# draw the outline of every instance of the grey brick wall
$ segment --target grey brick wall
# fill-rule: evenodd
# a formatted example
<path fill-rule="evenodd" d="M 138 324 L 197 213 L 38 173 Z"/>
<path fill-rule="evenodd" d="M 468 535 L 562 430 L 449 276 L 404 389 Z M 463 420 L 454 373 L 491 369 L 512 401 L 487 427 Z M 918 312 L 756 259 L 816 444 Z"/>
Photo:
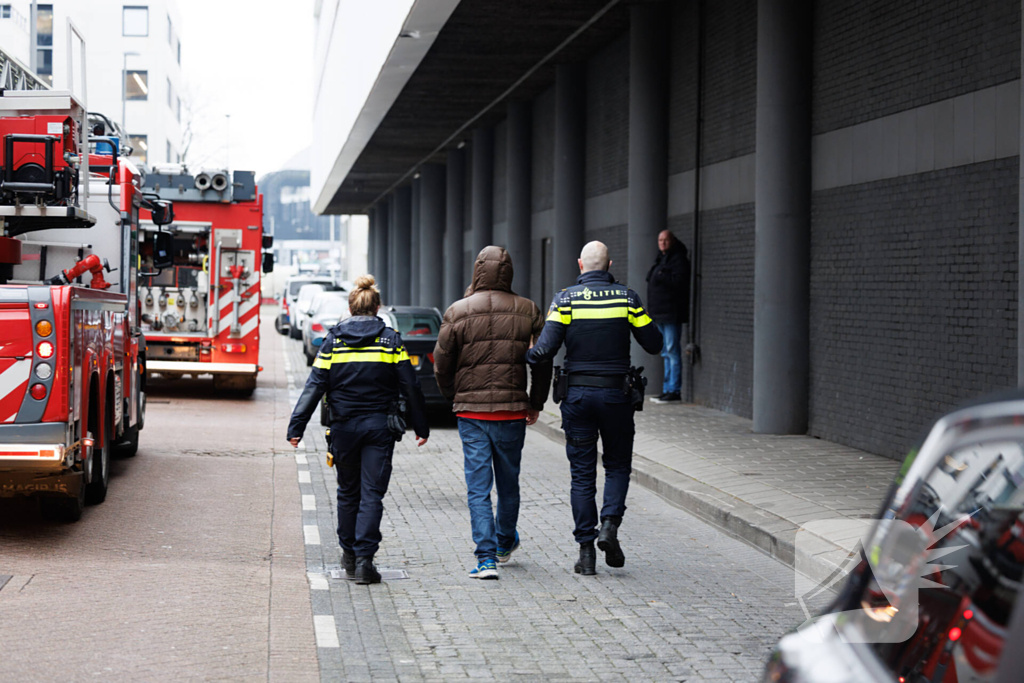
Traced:
<path fill-rule="evenodd" d="M 754 204 L 743 205 L 702 212 L 701 234 L 702 250 L 702 287 L 701 291 L 700 360 L 695 369 L 694 380 L 695 400 L 699 403 L 748 418 L 752 416 L 753 308 L 754 282 Z"/>
<path fill-rule="evenodd" d="M 719 0 L 705 4 L 706 18 L 704 97 L 704 122 L 702 146 L 702 164 L 709 164 L 755 152 L 756 68 L 757 36 L 757 0 Z"/>
<path fill-rule="evenodd" d="M 815 193 L 812 204 L 811 337 L 810 434 L 892 457 L 901 457 L 927 422 L 975 395 L 1016 384 L 1017 267 L 1018 247 L 1017 208 L 1018 158 L 1012 158 Z"/>
<path fill-rule="evenodd" d="M 629 36 L 628 31 L 592 57 L 587 64 L 586 96 L 587 100 L 586 133 L 585 196 L 590 197 L 620 189 L 628 185 L 629 66 Z"/>
<path fill-rule="evenodd" d="M 626 280 L 629 249 L 628 230 L 627 224 L 585 231 L 585 241 L 599 240 L 608 246 L 610 259 L 614 262 L 610 271 L 617 276 L 617 280 L 631 286 Z"/>
<path fill-rule="evenodd" d="M 669 174 L 675 174 L 694 168 L 696 129 L 697 41 L 696 2 L 685 2 L 672 3 L 670 51 L 669 88 L 669 139 L 668 158 Z"/>
<path fill-rule="evenodd" d="M 554 140 L 554 88 L 551 87 L 535 99 L 533 105 L 532 130 L 532 180 L 531 195 L 532 209 L 534 213 L 553 208 Z"/>
<path fill-rule="evenodd" d="M 503 121 L 495 126 L 494 137 L 493 206 L 494 224 L 499 224 L 507 220 L 507 200 L 506 196 L 507 182 L 507 123 Z"/>
<path fill-rule="evenodd" d="M 814 6 L 813 101 L 812 110 L 814 133 L 825 132 L 1019 78 L 1020 74 L 1020 2 L 1016 0 L 941 0 L 906 2 L 887 0 L 818 0 Z"/>

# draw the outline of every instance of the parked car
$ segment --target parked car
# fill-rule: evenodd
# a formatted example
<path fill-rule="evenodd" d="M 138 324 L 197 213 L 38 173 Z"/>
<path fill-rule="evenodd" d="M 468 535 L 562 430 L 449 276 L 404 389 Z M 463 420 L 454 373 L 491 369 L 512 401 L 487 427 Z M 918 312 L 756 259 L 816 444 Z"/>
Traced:
<path fill-rule="evenodd" d="M 1024 569 L 1024 390 L 1015 390 L 957 410 L 938 420 L 918 447 L 911 451 L 881 510 L 878 521 L 862 543 L 859 561 L 845 580 L 837 600 L 822 614 L 781 639 L 769 660 L 763 681 L 775 683 L 874 683 L 878 681 L 948 683 L 1020 681 L 1024 654 L 1024 600 L 1019 600 Z"/>
<path fill-rule="evenodd" d="M 321 292 L 326 290 L 329 285 L 325 285 L 321 283 L 306 283 L 300 287 L 298 296 L 296 297 L 294 305 L 290 306 L 290 325 L 289 336 L 294 339 L 301 339 L 303 326 L 308 320 L 307 313 L 314 297 Z"/>
<path fill-rule="evenodd" d="M 407 306 L 382 306 L 379 315 L 388 325 L 400 333 L 412 364 L 416 370 L 427 404 L 451 407 L 451 402 L 443 397 L 438 388 L 433 369 L 433 352 L 442 321 L 442 315 L 436 308 Z"/>
<path fill-rule="evenodd" d="M 292 325 L 291 312 L 302 286 L 311 283 L 316 283 L 327 287 L 333 285 L 333 281 L 329 278 L 301 275 L 291 277 L 286 280 L 281 302 L 281 310 L 275 323 L 275 329 L 281 334 L 289 334 Z"/>
<path fill-rule="evenodd" d="M 303 344 L 303 352 L 306 358 L 307 366 L 312 365 L 322 342 L 328 331 L 341 320 L 349 316 L 348 301 L 348 292 L 340 289 L 320 292 L 313 299 L 308 310 L 308 321 L 303 326 L 302 338 Z"/>

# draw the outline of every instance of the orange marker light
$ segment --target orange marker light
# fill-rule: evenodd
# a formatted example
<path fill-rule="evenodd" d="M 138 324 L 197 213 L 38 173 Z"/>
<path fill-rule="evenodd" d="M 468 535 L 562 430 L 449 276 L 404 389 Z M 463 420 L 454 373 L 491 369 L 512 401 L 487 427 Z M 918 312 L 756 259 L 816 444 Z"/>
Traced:
<path fill-rule="evenodd" d="M 46 320 L 38 321 L 35 327 L 36 333 L 40 336 L 45 337 L 50 335 L 52 331 L 52 324 Z"/>

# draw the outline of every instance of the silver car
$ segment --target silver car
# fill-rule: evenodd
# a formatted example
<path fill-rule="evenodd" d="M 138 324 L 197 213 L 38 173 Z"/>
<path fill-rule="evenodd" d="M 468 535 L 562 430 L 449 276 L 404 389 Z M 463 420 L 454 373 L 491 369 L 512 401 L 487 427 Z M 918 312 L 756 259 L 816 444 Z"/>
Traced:
<path fill-rule="evenodd" d="M 349 316 L 348 301 L 348 292 L 341 290 L 335 291 L 324 291 L 316 295 L 312 301 L 307 312 L 307 319 L 302 328 L 302 335 L 303 351 L 308 366 L 312 364 L 318 352 L 323 339 L 333 326 Z"/>

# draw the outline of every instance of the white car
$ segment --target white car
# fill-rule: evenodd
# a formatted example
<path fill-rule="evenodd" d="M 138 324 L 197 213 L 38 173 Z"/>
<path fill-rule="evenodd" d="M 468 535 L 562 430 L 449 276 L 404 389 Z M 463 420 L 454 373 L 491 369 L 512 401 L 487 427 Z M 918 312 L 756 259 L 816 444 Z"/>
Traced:
<path fill-rule="evenodd" d="M 293 324 L 291 312 L 302 286 L 312 283 L 322 284 L 325 288 L 333 286 L 333 281 L 329 278 L 301 275 L 288 278 L 285 283 L 284 291 L 282 297 L 282 305 L 281 312 L 275 325 L 278 332 L 282 334 L 288 334 Z"/>
<path fill-rule="evenodd" d="M 295 303 L 289 307 L 291 322 L 291 326 L 289 332 L 289 336 L 294 339 L 302 339 L 302 327 L 304 322 L 308 320 L 307 312 L 314 297 L 319 293 L 325 290 L 327 286 L 321 283 L 308 283 L 302 285 L 295 300 Z"/>
<path fill-rule="evenodd" d="M 323 291 L 315 296 L 308 310 L 307 321 L 303 326 L 302 338 L 304 354 L 308 365 L 312 365 L 324 338 L 331 328 L 341 320 L 349 317 L 348 300 L 349 291 Z"/>

